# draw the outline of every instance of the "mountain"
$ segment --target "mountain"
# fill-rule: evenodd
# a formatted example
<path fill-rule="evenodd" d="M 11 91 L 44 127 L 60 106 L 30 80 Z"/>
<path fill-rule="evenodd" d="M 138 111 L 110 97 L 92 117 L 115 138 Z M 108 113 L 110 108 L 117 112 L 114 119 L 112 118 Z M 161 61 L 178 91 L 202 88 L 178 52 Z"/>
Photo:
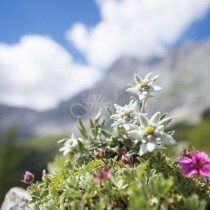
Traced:
<path fill-rule="evenodd" d="M 6 105 L 0 104 L 0 135 L 1 137 L 3 133 L 10 128 L 15 126 L 17 128 L 17 132 L 18 136 L 26 136 L 24 137 L 30 136 L 33 131 L 34 121 L 38 114 L 38 112 L 34 110 L 26 108 L 20 108 Z"/>
<path fill-rule="evenodd" d="M 159 93 L 155 93 L 155 97 L 151 99 L 147 107 L 150 114 L 159 110 L 162 112 L 169 112 L 173 117 L 175 122 L 184 121 L 194 123 L 199 122 L 201 114 L 205 109 L 210 107 L 210 96 L 209 98 L 210 85 L 209 81 L 210 77 L 210 40 L 202 43 L 189 42 L 173 50 L 169 53 L 164 58 L 152 60 L 148 62 L 144 62 L 138 59 L 125 57 L 118 60 L 110 67 L 103 79 L 96 84 L 92 89 L 85 90 L 68 100 L 61 102 L 57 108 L 43 112 L 39 112 L 25 108 L 19 108 L 0 105 L 0 133 L 6 130 L 9 126 L 16 125 L 20 135 L 26 136 L 47 133 L 67 132 L 75 129 L 77 114 L 86 120 L 90 117 L 95 115 L 101 108 L 106 107 L 112 108 L 114 102 L 122 106 L 129 101 L 130 95 L 125 90 L 128 83 L 134 84 L 133 78 L 133 74 L 137 73 L 143 76 L 150 72 L 160 75 L 156 83 L 164 89 Z"/>

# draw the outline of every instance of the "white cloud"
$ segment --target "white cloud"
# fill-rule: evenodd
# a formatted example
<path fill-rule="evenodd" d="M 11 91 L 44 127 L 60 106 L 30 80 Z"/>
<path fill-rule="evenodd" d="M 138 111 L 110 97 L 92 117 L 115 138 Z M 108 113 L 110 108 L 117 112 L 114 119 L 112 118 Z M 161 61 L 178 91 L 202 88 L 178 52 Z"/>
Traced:
<path fill-rule="evenodd" d="M 132 56 L 144 59 L 151 58 L 152 56 L 165 54 L 167 50 L 167 46 L 173 45 L 187 28 L 196 20 L 204 16 L 210 6 L 210 0 L 149 0 L 96 0 L 98 5 L 101 16 L 101 21 L 93 27 L 88 27 L 81 23 L 76 23 L 66 34 L 67 39 L 75 45 L 75 46 L 87 60 L 88 65 L 83 65 L 75 62 L 70 53 L 57 43 L 50 38 L 38 35 L 29 35 L 22 37 L 19 43 L 11 45 L 0 43 L 0 102 L 17 106 L 26 106 L 38 109 L 47 109 L 56 106 L 59 102 L 72 96 L 84 89 L 93 86 L 100 77 L 100 73 L 97 69 L 109 67 L 116 59 L 122 56 Z"/>
<path fill-rule="evenodd" d="M 210 6 L 210 0 L 203 0 L 201 1 L 195 0 L 116 0 L 97 0 L 101 16 L 101 21 L 94 27 L 90 28 L 81 23 L 75 24 L 66 34 L 67 39 L 74 44 L 79 51 L 84 54 L 90 64 L 99 67 L 107 67 L 113 63 L 118 58 L 122 56 L 134 56 L 143 59 L 151 58 L 152 56 L 164 54 L 167 50 L 167 46 L 173 45 L 186 29 L 196 20 L 204 16 Z"/>
<path fill-rule="evenodd" d="M 99 78 L 99 72 L 92 67 L 75 63 L 71 55 L 61 46 L 51 39 L 52 38 L 36 35 L 23 36 L 19 43 L 11 45 L 0 43 L 0 102 L 17 106 L 26 106 L 41 110 L 51 108 L 57 105 L 62 100 L 66 99 L 84 89 L 92 86 Z"/>

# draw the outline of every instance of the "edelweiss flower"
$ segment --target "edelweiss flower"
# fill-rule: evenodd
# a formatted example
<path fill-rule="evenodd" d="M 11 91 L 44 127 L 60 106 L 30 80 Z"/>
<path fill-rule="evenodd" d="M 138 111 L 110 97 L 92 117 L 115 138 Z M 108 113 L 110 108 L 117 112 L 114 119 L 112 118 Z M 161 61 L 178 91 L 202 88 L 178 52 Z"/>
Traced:
<path fill-rule="evenodd" d="M 154 74 L 150 73 L 146 75 L 144 79 L 142 79 L 139 75 L 135 74 L 134 77 L 136 84 L 135 86 L 131 85 L 129 85 L 129 87 L 126 91 L 130 92 L 131 93 L 137 94 L 139 96 L 139 100 L 143 100 L 147 95 L 147 97 L 149 96 L 151 92 L 155 92 L 163 90 L 162 89 L 162 88 L 158 86 L 154 86 L 153 84 L 159 76 L 158 75 L 154 76 L 152 75 Z"/>
<path fill-rule="evenodd" d="M 63 143 L 64 141 L 64 146 L 58 150 L 61 152 L 63 152 L 64 157 L 65 156 L 72 151 L 72 149 L 76 147 L 78 144 L 78 139 L 74 137 L 74 135 L 73 133 L 69 139 L 63 139 L 58 141 L 58 143 Z"/>
<path fill-rule="evenodd" d="M 192 175 L 197 173 L 205 177 L 210 177 L 210 160 L 205 152 L 201 151 L 194 151 L 191 156 L 191 154 L 181 156 L 181 157 L 178 163 L 179 163 L 180 166 L 182 166 L 181 170 L 182 174 L 186 176 L 187 177 L 191 177 Z"/>
<path fill-rule="evenodd" d="M 176 142 L 171 135 L 170 135 L 165 132 L 164 131 L 165 127 L 169 124 L 172 119 L 171 117 L 160 120 L 160 112 L 157 112 L 152 116 L 150 120 L 143 114 L 140 114 L 140 125 L 136 130 L 132 130 L 128 132 L 130 136 L 136 140 L 136 142 L 141 142 L 140 150 L 139 152 L 140 156 L 148 152 L 150 152 L 154 151 L 156 147 L 159 148 L 164 147 L 161 145 L 165 144 L 172 145 L 176 144 Z"/>
<path fill-rule="evenodd" d="M 137 101 L 131 100 L 129 104 L 124 106 L 125 107 L 120 106 L 116 104 L 114 104 L 114 105 L 116 109 L 116 113 L 118 113 L 113 115 L 109 118 L 116 121 L 112 124 L 112 126 L 125 125 L 125 128 L 128 129 L 130 128 L 131 124 L 135 124 L 134 125 L 138 122 L 138 114 L 140 110 L 140 105 L 139 101 Z"/>

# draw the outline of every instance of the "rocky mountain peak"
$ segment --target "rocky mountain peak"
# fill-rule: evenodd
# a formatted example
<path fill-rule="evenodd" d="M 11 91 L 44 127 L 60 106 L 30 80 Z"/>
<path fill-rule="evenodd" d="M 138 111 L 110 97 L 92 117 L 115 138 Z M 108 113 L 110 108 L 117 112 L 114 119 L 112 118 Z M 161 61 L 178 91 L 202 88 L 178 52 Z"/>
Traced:
<path fill-rule="evenodd" d="M 157 84 L 165 89 L 161 93 L 157 93 L 155 97 L 151 99 L 151 103 L 147 107 L 151 114 L 159 109 L 162 112 L 170 112 L 176 121 L 185 121 L 195 123 L 199 121 L 201 114 L 205 109 L 210 107 L 210 99 L 209 95 L 210 85 L 209 81 L 210 77 L 210 40 L 201 43 L 187 42 L 182 46 L 178 47 L 170 52 L 163 58 L 157 58 L 147 62 L 144 62 L 136 58 L 124 57 L 118 60 L 108 69 L 106 74 L 102 80 L 91 89 L 83 91 L 76 96 L 68 100 L 64 101 L 56 108 L 45 112 L 39 113 L 32 110 L 27 110 L 18 108 L 14 109 L 7 108 L 1 109 L 0 114 L 1 121 L 0 128 L 0 132 L 4 131 L 6 126 L 16 123 L 23 133 L 28 130 L 32 134 L 55 131 L 63 131 L 69 129 L 70 126 L 74 127 L 76 121 L 76 117 L 72 115 L 70 110 L 73 105 L 77 115 L 82 112 L 87 112 L 87 114 L 83 113 L 84 118 L 88 118 L 96 114 L 103 105 L 111 106 L 111 104 L 116 103 L 122 105 L 128 102 L 130 97 L 125 91 L 128 83 L 134 83 L 133 78 L 134 73 L 144 76 L 150 72 L 160 75 Z M 24 120 L 19 120 L 24 116 Z"/>

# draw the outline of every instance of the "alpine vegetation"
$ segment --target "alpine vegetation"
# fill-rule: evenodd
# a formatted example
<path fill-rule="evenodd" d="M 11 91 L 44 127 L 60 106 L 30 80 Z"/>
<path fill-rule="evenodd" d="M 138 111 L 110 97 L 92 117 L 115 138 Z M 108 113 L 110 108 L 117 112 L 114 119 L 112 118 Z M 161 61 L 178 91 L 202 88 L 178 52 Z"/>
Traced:
<path fill-rule="evenodd" d="M 174 131 L 170 129 L 170 125 L 172 118 L 166 114 L 162 114 L 158 111 L 151 116 L 147 115 L 146 108 L 147 105 L 155 94 L 162 90 L 162 88 L 154 84 L 159 76 L 149 73 L 143 78 L 136 74 L 134 75 L 135 85 L 128 85 L 127 91 L 132 94 L 129 104 L 120 106 L 114 103 L 115 113 L 109 112 L 112 122 L 111 129 L 107 129 L 106 123 L 103 119 L 100 112 L 95 119 L 90 119 L 90 125 L 85 127 L 80 117 L 78 120 L 78 125 L 81 136 L 76 138 L 73 133 L 69 139 L 63 139 L 57 142 L 64 145 L 59 149 L 59 153 L 53 162 L 49 163 L 48 172 L 44 171 L 41 182 L 34 182 L 34 175 L 27 171 L 24 176 L 24 183 L 31 184 L 28 188 L 28 192 L 31 194 L 32 198 L 29 204 L 31 210 L 35 210 L 39 209 L 44 210 L 93 210 L 136 210 L 181 209 L 198 210 L 210 209 L 210 189 L 209 185 L 210 179 L 210 160 L 207 154 L 203 151 L 194 150 L 192 146 L 187 149 L 184 149 L 182 154 L 177 157 L 168 157 L 164 152 L 170 146 L 177 144 L 173 136 Z"/>

